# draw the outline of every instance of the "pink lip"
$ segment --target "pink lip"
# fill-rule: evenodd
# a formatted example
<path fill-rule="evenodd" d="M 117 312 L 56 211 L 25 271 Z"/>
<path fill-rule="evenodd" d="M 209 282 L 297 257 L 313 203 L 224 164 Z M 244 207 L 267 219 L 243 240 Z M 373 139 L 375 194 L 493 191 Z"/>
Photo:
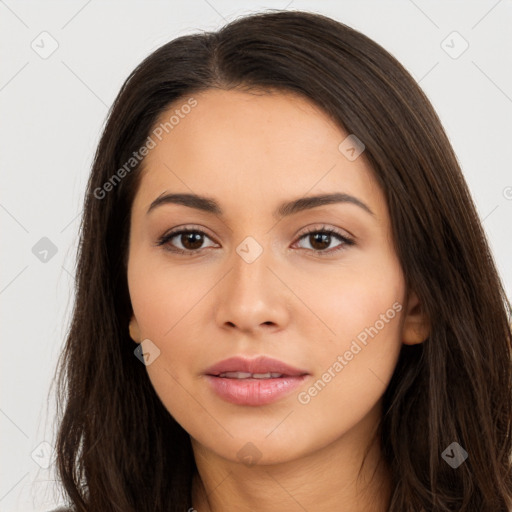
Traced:
<path fill-rule="evenodd" d="M 259 357 L 255 359 L 246 359 L 239 357 L 233 357 L 220 362 L 206 370 L 206 377 L 214 392 L 226 401 L 239 405 L 259 406 L 274 402 L 283 397 L 299 386 L 308 375 L 307 371 L 292 367 L 278 360 L 265 357 Z M 263 379 L 250 378 L 242 379 L 219 377 L 224 372 L 243 372 L 255 374 L 270 373 L 281 373 L 282 377 Z"/>
<path fill-rule="evenodd" d="M 254 374 L 257 373 L 280 373 L 286 376 L 300 376 L 309 373 L 305 370 L 295 368 L 281 361 L 263 356 L 253 359 L 248 359 L 240 357 L 234 357 L 223 360 L 208 368 L 204 374 L 216 376 L 222 373 L 229 372 L 246 372 Z"/>

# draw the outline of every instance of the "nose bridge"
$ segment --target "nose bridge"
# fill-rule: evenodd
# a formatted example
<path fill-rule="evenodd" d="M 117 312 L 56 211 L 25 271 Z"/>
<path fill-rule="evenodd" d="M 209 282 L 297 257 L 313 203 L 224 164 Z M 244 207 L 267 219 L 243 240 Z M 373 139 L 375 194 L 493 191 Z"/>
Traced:
<path fill-rule="evenodd" d="M 268 258 L 261 258 L 262 255 L 269 252 L 268 237 L 264 241 L 262 235 L 259 236 L 260 242 L 253 236 L 248 235 L 238 245 L 235 250 L 235 251 L 238 256 L 246 265 L 250 266 L 258 260 L 265 260 Z"/>
<path fill-rule="evenodd" d="M 266 265 L 269 265 L 270 247 L 268 243 L 268 239 L 264 241 L 262 235 L 259 236 L 260 242 L 254 236 L 248 235 L 236 247 L 232 258 L 233 270 L 233 279 L 234 283 L 238 288 L 249 287 L 252 294 L 259 292 L 258 288 L 268 286 L 267 279 L 272 276 Z"/>
<path fill-rule="evenodd" d="M 270 243 L 268 236 L 263 242 L 263 235 L 259 235 L 262 241 L 257 240 L 255 236 L 247 236 L 236 246 L 230 259 L 230 271 L 226 277 L 217 299 L 217 320 L 220 325 L 234 325 L 244 330 L 249 330 L 270 322 L 277 325 L 282 326 L 286 320 L 285 301 L 282 296 L 283 290 L 279 290 L 279 284 L 271 282 L 277 280 L 268 267 L 272 267 Z"/>

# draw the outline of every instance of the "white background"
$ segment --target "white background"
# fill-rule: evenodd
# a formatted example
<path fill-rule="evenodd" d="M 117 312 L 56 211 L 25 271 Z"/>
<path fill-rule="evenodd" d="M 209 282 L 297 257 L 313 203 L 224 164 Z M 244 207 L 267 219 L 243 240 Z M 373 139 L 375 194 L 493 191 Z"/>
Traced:
<path fill-rule="evenodd" d="M 202 30 L 214 30 L 236 17 L 267 8 L 316 11 L 332 17 L 368 35 L 395 56 L 405 66 L 427 94 L 440 117 L 457 154 L 490 241 L 508 296 L 512 296 L 512 175 L 511 168 L 512 156 L 512 4 L 510 0 L 451 1 L 413 0 L 375 1 L 312 1 L 286 0 L 262 2 L 213 0 L 110 2 L 97 0 L 50 2 L 0 1 L 0 122 L 1 160 L 0 220 L 3 243 L 0 271 L 1 330 L 2 339 L 0 417 L 0 447 L 2 458 L 0 477 L 0 511 L 46 511 L 58 504 L 51 468 L 41 468 L 54 440 L 51 383 L 72 310 L 74 261 L 83 195 L 92 159 L 108 109 L 127 75 L 148 53 L 177 36 Z M 456 59 L 449 56 L 440 44 L 455 30 L 470 44 L 467 50 Z M 42 237 L 50 238 L 58 252 L 44 264 L 32 253 L 32 248 Z M 45 30 L 58 42 L 58 49 L 45 60 L 31 48 L 32 42 L 50 48 L 37 37 Z M 448 44 L 460 49 L 460 39 Z"/>

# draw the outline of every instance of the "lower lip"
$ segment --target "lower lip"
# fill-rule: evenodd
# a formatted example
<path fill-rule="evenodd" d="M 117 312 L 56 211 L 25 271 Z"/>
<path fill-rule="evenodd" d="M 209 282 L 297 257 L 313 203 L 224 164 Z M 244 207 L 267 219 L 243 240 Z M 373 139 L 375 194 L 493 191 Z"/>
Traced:
<path fill-rule="evenodd" d="M 207 379 L 215 392 L 223 399 L 229 402 L 239 405 L 259 406 L 274 402 L 282 398 L 298 387 L 305 379 L 308 375 L 263 379 L 238 379 L 217 377 L 210 375 L 206 375 Z"/>

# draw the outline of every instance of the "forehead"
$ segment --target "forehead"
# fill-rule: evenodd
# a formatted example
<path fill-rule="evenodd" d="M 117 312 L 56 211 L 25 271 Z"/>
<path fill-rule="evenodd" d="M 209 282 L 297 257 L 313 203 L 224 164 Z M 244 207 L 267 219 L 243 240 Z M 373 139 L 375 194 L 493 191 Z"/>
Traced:
<path fill-rule="evenodd" d="M 174 102 L 160 117 L 154 128 L 160 128 L 160 139 L 153 137 L 156 145 L 145 158 L 140 189 L 136 201 L 147 205 L 165 190 L 201 193 L 221 198 L 225 204 L 253 200 L 263 207 L 260 199 L 302 196 L 310 192 L 328 192 L 333 190 L 367 196 L 378 194 L 370 168 L 363 154 L 354 161 L 348 160 L 338 147 L 349 135 L 315 104 L 295 93 L 271 92 L 246 92 L 231 90 L 210 89 L 191 96 L 196 104 L 191 108 L 184 108 L 191 103 L 188 96 Z"/>
<path fill-rule="evenodd" d="M 318 157 L 317 152 L 337 148 L 336 141 L 342 136 L 342 132 L 318 107 L 308 100 L 296 94 L 273 91 L 247 92 L 232 90 L 209 89 L 193 96 L 197 103 L 188 114 L 183 115 L 164 137 L 167 143 L 165 148 L 160 144 L 160 150 L 173 150 L 178 149 L 189 152 L 188 157 L 202 158 L 206 153 L 210 159 L 212 154 L 223 161 L 226 156 L 241 158 L 245 155 L 252 156 L 256 151 L 260 156 L 260 160 L 271 159 L 278 164 L 299 161 L 303 157 L 309 155 L 308 160 Z M 159 123 L 163 124 L 175 112 L 184 109 L 187 98 L 175 102 L 160 116 Z M 160 153 L 157 148 L 153 155 Z"/>

